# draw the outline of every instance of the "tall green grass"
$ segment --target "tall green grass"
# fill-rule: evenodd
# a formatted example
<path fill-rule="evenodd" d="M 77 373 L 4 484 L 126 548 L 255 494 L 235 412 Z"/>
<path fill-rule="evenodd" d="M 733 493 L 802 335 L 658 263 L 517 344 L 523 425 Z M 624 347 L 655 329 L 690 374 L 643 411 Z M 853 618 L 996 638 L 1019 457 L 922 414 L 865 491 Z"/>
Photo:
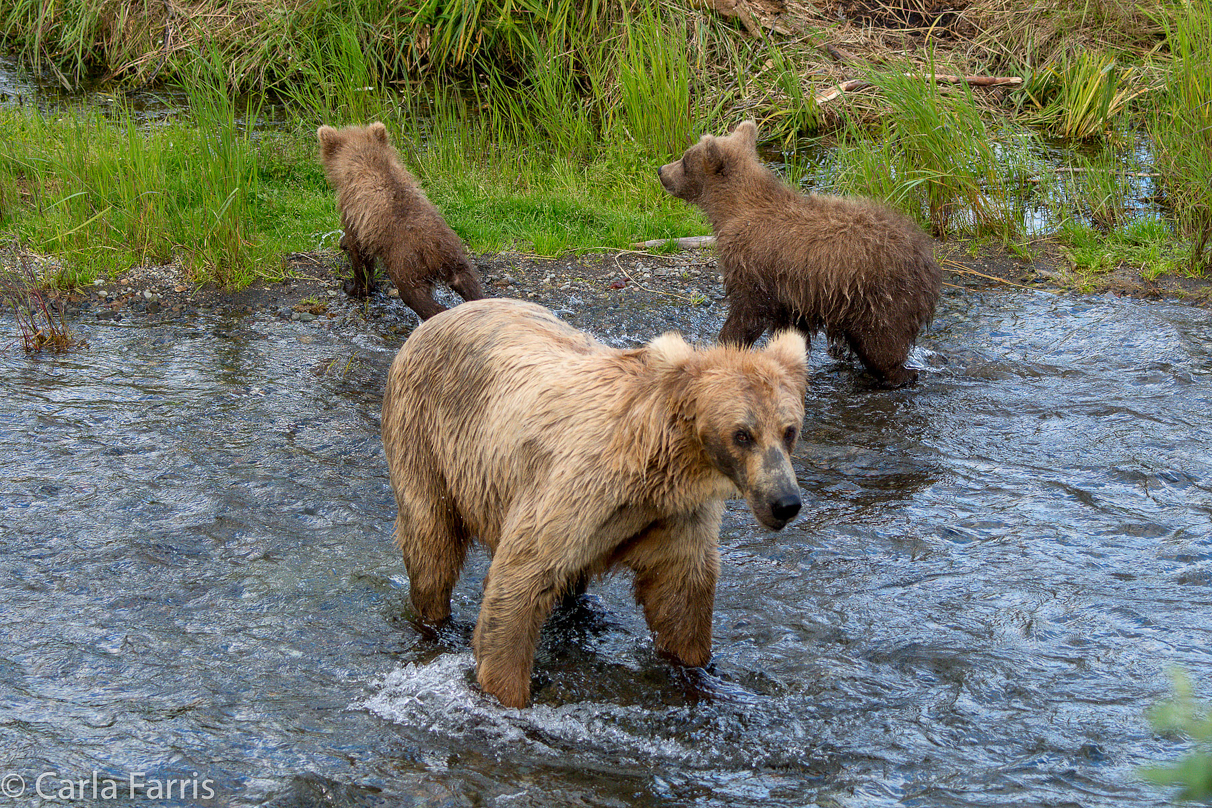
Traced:
<path fill-rule="evenodd" d="M 161 125 L 146 124 L 121 105 L 108 114 L 94 108 L 75 108 L 58 114 L 11 108 L 0 113 L 6 140 L 0 165 L 0 197 L 17 201 L 0 213 L 0 225 L 32 250 L 64 258 L 59 282 L 71 285 L 100 274 L 114 274 L 135 265 L 180 262 L 192 268 L 200 281 L 213 281 L 226 286 L 241 286 L 258 274 L 281 274 L 248 227 L 256 218 L 254 203 L 259 190 L 258 150 L 240 116 L 256 117 L 257 108 L 240 109 L 220 77 L 217 63 L 198 71 L 192 90 L 192 118 Z"/>
<path fill-rule="evenodd" d="M 0 151 L 0 236 L 14 239 L 31 252 L 59 256 L 64 268 L 52 282 L 72 287 L 143 264 L 178 262 L 190 268 L 196 280 L 238 288 L 256 277 L 281 277 L 283 254 L 334 247 L 340 223 L 333 197 L 317 160 L 314 121 L 302 119 L 287 128 L 260 132 L 255 140 L 243 125 L 245 110 L 220 94 L 196 97 L 191 117 L 150 125 L 124 109 L 109 115 L 83 108 L 55 115 L 30 109 L 0 109 L 0 129 L 6 139 Z M 552 256 L 567 251 L 628 248 L 633 241 L 674 237 L 708 230 L 696 210 L 665 193 L 656 179 L 653 159 L 634 142 L 605 143 L 592 159 L 543 149 L 502 146 L 483 117 L 467 116 L 467 107 L 449 100 L 431 104 L 423 118 L 402 107 L 382 116 L 403 158 L 447 220 L 473 251 L 512 249 Z"/>
<path fill-rule="evenodd" d="M 618 82 L 621 99 L 621 114 L 611 120 L 615 127 L 621 126 L 626 134 L 652 155 L 671 155 L 682 150 L 688 145 L 693 127 L 699 116 L 694 100 L 702 95 L 695 92 L 692 70 L 688 57 L 686 20 L 680 16 L 662 17 L 647 5 L 642 12 L 626 16 L 623 25 L 623 43 L 618 56 Z"/>
<path fill-rule="evenodd" d="M 274 86 L 275 94 L 297 109 L 324 111 L 326 123 L 337 126 L 369 121 L 382 116 L 389 105 L 393 89 L 385 85 L 389 71 L 363 40 L 369 33 L 368 28 L 358 17 L 352 19 L 336 18 L 327 21 L 323 29 L 309 28 L 299 31 L 294 41 L 299 56 L 296 74 Z"/>
<path fill-rule="evenodd" d="M 1172 18 L 1162 17 L 1172 61 L 1170 79 L 1158 94 L 1148 127 L 1154 145 L 1157 168 L 1161 171 L 1167 201 L 1182 234 L 1190 240 L 1189 266 L 1193 272 L 1206 273 L 1212 266 L 1212 56 L 1212 6 L 1205 2 L 1182 2 L 1180 11 Z"/>
<path fill-rule="evenodd" d="M 908 211 L 939 236 L 990 236 L 1006 243 L 1038 233 L 1035 222 L 1090 221 L 1110 233 L 1129 225 L 1123 172 L 1099 158 L 1074 175 L 1058 175 L 1043 162 L 1037 137 L 1024 131 L 1000 96 L 905 75 L 914 66 L 885 67 L 870 74 L 878 92 L 817 108 L 805 62 L 811 43 L 741 37 L 725 23 L 678 3 L 641 4 L 630 0 L 328 0 L 324 3 L 265 2 L 236 7 L 200 0 L 195 16 L 166 19 L 157 3 L 0 0 L 0 26 L 8 40 L 53 60 L 68 85 L 103 67 L 133 81 L 173 77 L 188 89 L 190 110 L 165 125 L 149 125 L 127 112 L 74 111 L 65 117 L 3 111 L 13 120 L 0 160 L 0 225 L 37 249 L 73 256 L 68 264 L 111 273 L 133 263 L 179 260 L 193 266 L 198 277 L 231 284 L 282 271 L 274 255 L 321 245 L 336 226 L 335 206 L 315 160 L 314 127 L 385 120 L 410 165 L 474 249 L 513 247 L 547 253 L 704 231 L 703 219 L 659 190 L 651 168 L 679 154 L 699 132 L 718 132 L 745 116 L 758 118 L 763 138 L 794 165 L 809 137 L 833 139 L 837 146 L 813 173 L 819 190 L 875 196 Z M 1149 128 L 1166 197 L 1197 265 L 1206 266 L 1212 246 L 1208 133 L 1208 5 L 1169 0 L 1155 12 L 1172 54 L 1170 89 L 1149 94 L 1157 101 Z M 1047 134 L 1121 141 L 1142 106 L 1131 97 L 1146 85 L 1105 55 L 1069 56 L 1036 73 L 1022 103 Z M 244 124 L 260 112 L 245 101 L 248 87 L 277 102 L 278 129 L 258 125 L 255 139 Z M 1122 18 L 1126 0 L 1088 2 L 1080 20 Z M 154 42 L 168 29 L 175 47 L 164 53 L 117 42 L 118 29 Z"/>

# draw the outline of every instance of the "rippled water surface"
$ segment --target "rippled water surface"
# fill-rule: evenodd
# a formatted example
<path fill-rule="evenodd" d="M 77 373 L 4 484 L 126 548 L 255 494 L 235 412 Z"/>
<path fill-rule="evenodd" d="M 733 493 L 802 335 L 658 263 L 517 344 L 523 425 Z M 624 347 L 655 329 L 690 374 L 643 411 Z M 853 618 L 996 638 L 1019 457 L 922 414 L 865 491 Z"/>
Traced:
<path fill-rule="evenodd" d="M 438 637 L 423 637 L 409 621 L 407 580 L 391 541 L 392 500 L 378 434 L 381 387 L 399 337 L 253 315 L 79 323 L 91 347 L 65 356 L 28 359 L 11 347 L 0 354 L 0 530 L 4 563 L 0 586 L 0 774 L 18 773 L 29 785 L 100 777 L 202 781 L 219 805 L 617 806 L 1166 805 L 1166 796 L 1135 778 L 1139 764 L 1178 758 L 1183 744 L 1152 734 L 1142 712 L 1169 692 L 1169 666 L 1185 666 L 1206 699 L 1212 670 L 1212 330 L 1208 312 L 1175 304 L 963 291 L 949 295 L 915 355 L 923 379 L 910 391 L 871 392 L 855 369 L 814 349 L 804 439 L 795 459 L 806 505 L 798 521 L 777 535 L 761 530 L 739 502 L 730 505 L 720 543 L 724 562 L 715 615 L 715 657 L 708 671 L 679 671 L 657 658 L 625 577 L 610 578 L 547 624 L 536 664 L 536 706 L 505 711 L 475 690 L 469 642 L 487 559 L 477 552 L 455 593 L 455 623 Z M 719 309 L 586 312 L 571 300 L 560 315 L 618 345 L 674 327 L 703 339 L 719 328 Z M 158 804 L 195 802 L 191 792 Z"/>

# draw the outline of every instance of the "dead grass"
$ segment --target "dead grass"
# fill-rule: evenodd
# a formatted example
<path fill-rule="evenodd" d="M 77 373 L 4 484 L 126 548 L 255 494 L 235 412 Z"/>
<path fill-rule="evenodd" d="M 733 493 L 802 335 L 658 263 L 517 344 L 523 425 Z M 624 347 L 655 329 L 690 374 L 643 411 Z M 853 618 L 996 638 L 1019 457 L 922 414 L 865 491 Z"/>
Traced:
<path fill-rule="evenodd" d="M 14 246 L 0 254 L 0 303 L 12 307 L 20 341 L 25 352 L 31 354 L 46 351 L 57 353 L 88 345 L 86 341 L 76 336 L 67 325 L 64 311 L 58 299 L 45 290 L 28 254 Z"/>

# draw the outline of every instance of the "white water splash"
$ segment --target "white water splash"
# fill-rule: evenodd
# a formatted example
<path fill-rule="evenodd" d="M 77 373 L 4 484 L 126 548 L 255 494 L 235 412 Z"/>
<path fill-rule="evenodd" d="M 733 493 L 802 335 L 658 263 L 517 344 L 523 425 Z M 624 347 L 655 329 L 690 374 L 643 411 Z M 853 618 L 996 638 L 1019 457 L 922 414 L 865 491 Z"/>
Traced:
<path fill-rule="evenodd" d="M 451 738 L 485 740 L 499 750 L 519 746 L 529 753 L 555 757 L 564 756 L 573 750 L 583 754 L 586 749 L 596 749 L 622 762 L 639 764 L 659 761 L 698 765 L 709 755 L 673 740 L 641 735 L 628 729 L 625 724 L 652 733 L 649 712 L 638 707 L 589 702 L 567 704 L 556 707 L 538 705 L 522 709 L 505 708 L 470 685 L 475 662 L 472 653 L 446 654 L 425 665 L 410 663 L 372 683 L 370 698 L 355 705 L 391 722 Z"/>

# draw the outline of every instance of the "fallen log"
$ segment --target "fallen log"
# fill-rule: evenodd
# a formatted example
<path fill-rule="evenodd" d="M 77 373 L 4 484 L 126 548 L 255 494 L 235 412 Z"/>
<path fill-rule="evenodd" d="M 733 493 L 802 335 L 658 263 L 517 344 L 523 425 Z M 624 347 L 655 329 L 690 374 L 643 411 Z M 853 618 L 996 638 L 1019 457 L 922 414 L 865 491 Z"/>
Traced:
<path fill-rule="evenodd" d="M 713 245 L 716 240 L 715 236 L 696 236 L 668 239 L 656 239 L 632 244 L 632 249 L 646 249 L 673 244 L 679 249 L 683 250 L 696 249 Z"/>
<path fill-rule="evenodd" d="M 946 83 L 966 83 L 972 86 L 990 87 L 1003 86 L 1020 86 L 1024 80 L 1020 77 L 974 76 L 963 76 L 943 74 L 928 74 L 906 73 L 904 75 L 911 78 L 932 79 L 937 82 Z M 851 79 L 819 93 L 815 97 L 815 102 L 819 105 L 832 100 L 845 93 L 871 86 L 871 82 L 861 79 Z"/>

